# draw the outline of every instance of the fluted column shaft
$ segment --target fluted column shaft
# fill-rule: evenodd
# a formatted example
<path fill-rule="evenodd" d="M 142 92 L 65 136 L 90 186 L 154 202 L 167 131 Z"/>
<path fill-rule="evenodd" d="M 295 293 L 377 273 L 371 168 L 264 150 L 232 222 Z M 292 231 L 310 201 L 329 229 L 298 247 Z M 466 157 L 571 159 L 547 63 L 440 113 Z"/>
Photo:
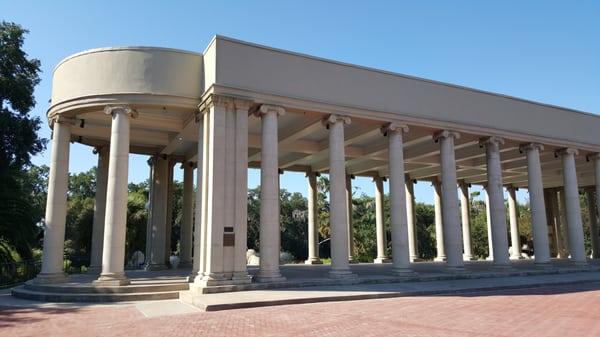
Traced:
<path fill-rule="evenodd" d="M 353 177 L 350 175 L 346 175 L 346 196 L 347 200 L 346 204 L 347 216 L 346 215 L 347 220 L 348 234 L 348 259 L 350 263 L 356 263 L 353 257 L 354 246 L 353 223 L 353 202 L 352 181 Z"/>
<path fill-rule="evenodd" d="M 332 260 L 331 265 L 330 277 L 335 278 L 354 277 L 349 268 L 348 253 L 348 230 L 347 207 L 346 185 L 344 131 L 344 124 L 349 124 L 351 120 L 347 117 L 336 115 L 330 115 L 324 122 L 329 129 L 329 158 L 330 198 L 330 217 L 331 239 L 331 256 Z"/>
<path fill-rule="evenodd" d="M 283 109 L 270 108 L 266 107 L 260 114 L 262 123 L 261 136 L 261 184 L 260 193 L 261 197 L 260 214 L 260 267 L 258 277 L 258 281 L 272 281 L 282 279 L 279 267 L 280 243 L 280 230 L 279 219 L 280 215 L 279 196 L 278 140 L 278 116 L 283 113 Z"/>
<path fill-rule="evenodd" d="M 96 172 L 96 190 L 95 197 L 94 214 L 92 230 L 91 255 L 90 266 L 87 272 L 98 274 L 100 273 L 102 266 L 102 254 L 104 231 L 106 204 L 106 198 L 108 175 L 109 160 L 108 147 L 100 147 L 96 149 L 98 160 Z"/>
<path fill-rule="evenodd" d="M 565 149 L 559 152 L 562 156 L 565 206 L 567 223 L 569 249 L 571 256 L 571 260 L 576 263 L 581 264 L 586 263 L 586 259 L 584 247 L 584 243 L 580 204 L 575 162 L 575 156 L 578 150 L 570 149 Z"/>
<path fill-rule="evenodd" d="M 460 194 L 461 218 L 462 227 L 463 249 L 463 260 L 468 261 L 473 259 L 472 251 L 471 236 L 470 213 L 469 185 L 463 181 L 459 182 Z"/>
<path fill-rule="evenodd" d="M 390 219 L 392 239 L 392 252 L 393 270 L 395 274 L 401 276 L 413 274 L 410 264 L 410 260 L 406 206 L 404 158 L 403 151 L 403 133 L 408 131 L 408 126 L 393 123 L 384 128 L 384 132 L 388 138 L 388 157 L 390 175 L 389 179 L 390 197 Z"/>
<path fill-rule="evenodd" d="M 487 170 L 487 189 L 489 196 L 490 216 L 493 247 L 494 265 L 499 266 L 505 266 L 509 265 L 508 243 L 507 236 L 506 213 L 503 194 L 502 175 L 502 171 L 500 157 L 500 145 L 505 142 L 500 138 L 494 137 L 490 137 L 480 142 L 486 147 Z"/>
<path fill-rule="evenodd" d="M 382 263 L 389 262 L 389 259 L 386 254 L 386 250 L 387 244 L 385 228 L 384 221 L 384 190 L 383 177 L 377 176 L 373 178 L 375 185 L 375 198 L 376 220 L 376 229 L 377 251 L 377 256 L 373 263 Z"/>
<path fill-rule="evenodd" d="M 491 215 L 490 206 L 490 202 L 489 193 L 487 189 L 487 186 L 484 187 L 485 191 L 485 195 L 486 217 L 487 234 L 488 244 L 488 256 L 485 260 L 493 260 L 494 258 L 493 242 L 492 238 Z"/>
<path fill-rule="evenodd" d="M 319 247 L 317 222 L 318 211 L 317 200 L 318 196 L 317 173 L 312 171 L 307 172 L 308 182 L 308 248 L 308 257 L 304 264 L 322 264 L 322 263 L 319 257 Z"/>
<path fill-rule="evenodd" d="M 409 249 L 410 261 L 413 262 L 419 260 L 416 221 L 415 207 L 414 186 L 413 182 L 408 176 L 405 180 L 406 206 L 408 231 Z"/>
<path fill-rule="evenodd" d="M 440 144 L 442 205 L 442 215 L 444 230 L 444 247 L 446 255 L 447 267 L 451 270 L 463 270 L 463 265 L 461 232 L 459 214 L 457 191 L 457 179 L 454 140 L 459 137 L 458 133 L 446 130 L 436 134 L 435 138 Z"/>
<path fill-rule="evenodd" d="M 193 213 L 194 209 L 193 200 L 193 164 L 190 162 L 186 162 L 182 164 L 184 172 L 183 181 L 183 193 L 182 218 L 180 235 L 181 267 L 187 267 L 192 265 L 192 244 L 193 240 L 192 231 Z"/>
<path fill-rule="evenodd" d="M 138 114 L 128 107 L 124 106 L 109 107 L 105 108 L 105 113 L 110 114 L 112 118 L 109 161 L 109 169 L 107 187 L 107 197 L 103 248 L 102 271 L 96 282 L 103 285 L 124 285 L 129 284 L 129 280 L 125 277 L 124 270 L 128 188 L 128 172 L 130 137 L 130 117 L 134 117 Z"/>
<path fill-rule="evenodd" d="M 62 282 L 66 280 L 66 276 L 63 271 L 63 257 L 67 204 L 69 156 L 72 120 L 60 116 L 53 121 L 53 130 L 51 150 L 50 169 L 48 179 L 48 188 L 45 217 L 44 240 L 43 244 L 42 267 L 40 274 L 35 278 L 35 283 L 51 283 Z"/>
<path fill-rule="evenodd" d="M 528 186 L 530 201 L 531 215 L 535 261 L 536 265 L 544 265 L 550 263 L 550 250 L 548 236 L 546 204 L 545 206 L 541 166 L 539 152 L 544 148 L 538 144 L 527 144 L 521 147 L 521 150 L 526 152 L 528 167 Z"/>
<path fill-rule="evenodd" d="M 510 259 L 521 259 L 521 246 L 519 234 L 518 213 L 518 202 L 516 198 L 516 189 L 514 186 L 510 186 L 507 188 L 508 194 L 509 218 L 510 227 L 511 243 L 511 252 Z"/>
<path fill-rule="evenodd" d="M 435 228 L 436 250 L 436 256 L 433 261 L 445 261 L 446 257 L 444 243 L 444 234 L 443 219 L 442 212 L 443 214 L 442 203 L 441 184 L 439 180 L 437 180 L 432 183 L 434 192 L 434 214 Z"/>

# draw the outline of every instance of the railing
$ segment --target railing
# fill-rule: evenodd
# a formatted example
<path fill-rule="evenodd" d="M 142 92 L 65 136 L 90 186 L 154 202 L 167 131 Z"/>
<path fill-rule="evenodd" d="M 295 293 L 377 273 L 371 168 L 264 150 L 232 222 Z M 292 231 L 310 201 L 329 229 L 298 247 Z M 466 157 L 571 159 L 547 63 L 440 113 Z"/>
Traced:
<path fill-rule="evenodd" d="M 5 288 L 13 286 L 21 283 L 33 278 L 40 272 L 41 268 L 41 260 L 27 260 L 23 261 L 6 263 L 0 263 L 0 288 Z"/>

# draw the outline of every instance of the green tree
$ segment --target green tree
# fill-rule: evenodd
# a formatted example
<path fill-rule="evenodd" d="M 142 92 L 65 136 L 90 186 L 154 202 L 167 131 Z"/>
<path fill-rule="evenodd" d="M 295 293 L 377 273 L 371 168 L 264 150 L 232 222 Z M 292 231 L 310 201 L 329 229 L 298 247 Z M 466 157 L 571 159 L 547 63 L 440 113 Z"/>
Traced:
<path fill-rule="evenodd" d="M 29 208 L 37 203 L 32 194 L 25 184 L 30 177 L 27 176 L 27 169 L 30 165 L 30 158 L 44 149 L 46 141 L 37 135 L 41 122 L 39 118 L 30 116 L 29 113 L 35 104 L 33 93 L 35 87 L 39 82 L 40 62 L 36 59 L 29 59 L 22 47 L 27 30 L 16 24 L 2 21 L 0 25 L 0 248 L 0 261 L 12 261 L 19 258 L 28 259 L 32 258 L 32 248 L 36 246 L 39 229 L 36 224 L 39 220 L 37 212 L 31 212 Z M 16 254 L 8 253 L 14 250 Z"/>

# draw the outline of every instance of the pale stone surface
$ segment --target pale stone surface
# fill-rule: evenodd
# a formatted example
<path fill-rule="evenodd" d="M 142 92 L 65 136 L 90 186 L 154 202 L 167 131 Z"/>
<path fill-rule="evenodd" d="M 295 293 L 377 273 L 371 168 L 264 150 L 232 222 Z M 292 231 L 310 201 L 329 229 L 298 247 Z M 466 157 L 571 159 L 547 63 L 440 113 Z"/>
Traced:
<path fill-rule="evenodd" d="M 96 172 L 96 187 L 92 236 L 90 260 L 90 265 L 88 269 L 88 273 L 98 274 L 101 272 L 102 264 L 102 254 L 104 231 L 104 226 L 106 206 L 106 192 L 108 177 L 109 158 L 108 155 L 108 147 L 104 146 L 96 148 L 96 150 L 98 157 L 98 162 Z"/>
<path fill-rule="evenodd" d="M 519 259 L 523 258 L 521 252 L 521 245 L 519 233 L 519 227 L 518 220 L 519 216 L 518 211 L 518 202 L 516 196 L 516 189 L 514 186 L 510 186 L 507 188 L 508 194 L 509 216 L 510 228 L 511 241 L 510 252 L 510 259 Z"/>
<path fill-rule="evenodd" d="M 307 172 L 308 184 L 308 222 L 308 257 L 304 264 L 323 264 L 319 257 L 319 235 L 317 226 L 318 224 L 317 219 L 318 215 L 317 202 L 318 191 L 317 184 L 317 174 L 312 171 Z"/>
<path fill-rule="evenodd" d="M 353 256 L 354 246 L 353 221 L 353 205 L 352 198 L 353 200 L 352 181 L 352 175 L 346 175 L 346 197 L 347 199 L 346 204 L 347 216 L 346 214 L 347 223 L 348 231 L 347 229 L 348 235 L 348 257 L 349 263 L 357 263 Z"/>
<path fill-rule="evenodd" d="M 147 248 L 148 252 L 147 256 L 146 269 L 151 270 L 159 270 L 166 269 L 166 265 L 164 260 L 165 252 L 165 246 L 166 222 L 167 216 L 165 204 L 167 203 L 168 185 L 168 160 L 159 156 L 152 157 L 152 194 L 151 221 L 148 230 L 148 236 L 149 240 Z"/>
<path fill-rule="evenodd" d="M 463 260 L 468 261 L 475 259 L 472 254 L 471 235 L 470 210 L 469 188 L 468 184 L 463 181 L 459 183 L 460 196 L 461 218 L 462 228 L 463 250 Z"/>
<path fill-rule="evenodd" d="M 565 149 L 561 151 L 563 167 L 564 190 L 565 206 L 567 222 L 569 249 L 572 261 L 579 264 L 586 263 L 586 259 L 584 247 L 584 243 L 580 204 L 576 171 L 575 160 L 574 156 L 577 154 L 577 151 L 572 149 Z"/>
<path fill-rule="evenodd" d="M 408 176 L 405 182 L 406 198 L 407 226 L 408 226 L 409 247 L 410 261 L 414 262 L 419 260 L 416 221 L 415 202 L 414 189 L 414 185 L 412 180 Z"/>
<path fill-rule="evenodd" d="M 445 261 L 446 259 L 444 243 L 444 236 L 443 234 L 444 230 L 442 212 L 442 206 L 441 183 L 437 179 L 432 183 L 433 187 L 434 195 L 435 228 L 436 250 L 436 254 L 435 261 Z"/>
<path fill-rule="evenodd" d="M 183 193 L 182 218 L 180 234 L 180 247 L 181 261 L 180 265 L 183 267 L 191 266 L 192 262 L 192 244 L 193 238 L 192 234 L 193 208 L 193 163 L 187 162 L 182 164 L 184 172 L 183 179 Z"/>
<path fill-rule="evenodd" d="M 387 243 L 386 233 L 384 223 L 384 194 L 383 177 L 377 176 L 373 178 L 375 185 L 375 199 L 376 221 L 376 235 L 377 255 L 373 263 L 385 263 L 390 262 L 390 260 L 386 253 Z"/>

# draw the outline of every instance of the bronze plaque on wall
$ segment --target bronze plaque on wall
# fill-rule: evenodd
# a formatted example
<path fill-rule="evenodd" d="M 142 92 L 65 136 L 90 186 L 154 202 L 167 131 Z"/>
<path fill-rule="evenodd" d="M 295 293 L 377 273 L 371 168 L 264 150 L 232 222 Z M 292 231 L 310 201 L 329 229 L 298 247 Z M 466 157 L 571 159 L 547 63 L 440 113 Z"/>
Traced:
<path fill-rule="evenodd" d="M 223 246 L 225 247 L 229 247 L 234 246 L 235 238 L 235 234 L 233 233 L 224 233 L 223 238 Z"/>

